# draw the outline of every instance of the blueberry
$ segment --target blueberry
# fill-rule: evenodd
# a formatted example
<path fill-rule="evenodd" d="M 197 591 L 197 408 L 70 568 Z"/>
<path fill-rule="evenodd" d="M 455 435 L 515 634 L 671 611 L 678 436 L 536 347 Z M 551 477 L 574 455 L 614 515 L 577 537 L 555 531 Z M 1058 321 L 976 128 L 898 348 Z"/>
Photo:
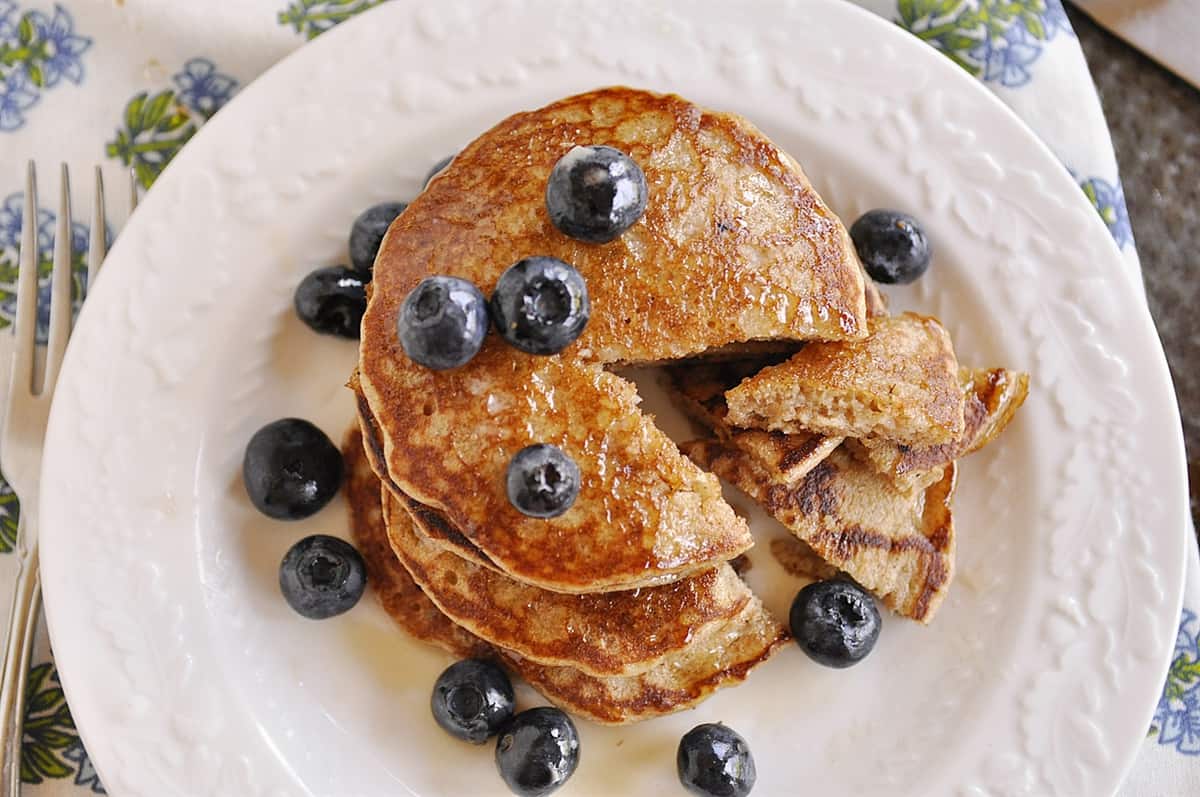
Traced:
<path fill-rule="evenodd" d="M 502 731 L 497 741 L 495 758 L 498 770 L 511 791 L 520 797 L 541 797 L 555 791 L 569 779 L 577 768 L 579 757 L 579 741 L 577 731 L 571 719 L 558 708 L 540 707 L 522 712 L 514 717 Z"/>
<path fill-rule="evenodd" d="M 385 202 L 373 206 L 362 212 L 353 223 L 349 239 L 350 258 L 352 266 L 367 275 L 372 274 L 374 262 L 385 234 L 391 223 L 408 205 L 403 202 Z"/>
<path fill-rule="evenodd" d="M 535 444 L 522 449 L 510 461 L 507 471 L 506 485 L 508 497 L 513 506 L 526 515 L 541 518 L 551 518 L 561 515 L 569 509 L 578 495 L 580 484 L 580 471 L 575 462 L 558 447 L 547 444 Z"/>
<path fill-rule="evenodd" d="M 841 578 L 806 585 L 797 595 L 791 607 L 789 620 L 792 633 L 798 644 L 814 661 L 830 667 L 843 668 L 856 664 L 871 652 L 879 636 L 882 620 L 872 597 L 856 584 Z"/>
<path fill-rule="evenodd" d="M 744 797 L 750 793 L 756 781 L 756 767 L 747 743 L 740 734 L 721 724 L 700 724 L 682 737 L 677 752 L 677 772 L 682 785 L 691 793 L 703 797 Z"/>
<path fill-rule="evenodd" d="M 299 318 L 316 332 L 352 339 L 359 339 L 361 319 L 366 309 L 365 274 L 341 265 L 314 270 L 301 281 L 294 294 L 294 305 Z"/>
<path fill-rule="evenodd" d="M 459 367 L 474 357 L 481 347 L 488 328 L 488 318 L 486 302 L 481 292 L 471 283 L 455 277 L 434 276 L 423 279 L 408 295 L 402 306 L 398 321 L 399 337 L 406 354 L 417 363 L 436 371 Z"/>
<path fill-rule="evenodd" d="M 521 259 L 502 274 L 492 295 L 490 305 L 493 321 L 499 334 L 511 345 L 529 354 L 546 355 L 557 354 L 580 336 L 589 319 L 590 305 L 586 284 L 577 269 L 553 257 L 538 256 Z"/>
<path fill-rule="evenodd" d="M 551 221 L 563 233 L 573 238 L 593 243 L 603 243 L 615 239 L 636 222 L 646 210 L 648 190 L 645 177 L 640 167 L 625 153 L 608 146 L 576 146 L 560 159 L 552 170 L 546 189 L 546 205 Z"/>
<path fill-rule="evenodd" d="M 428 186 L 433 179 L 435 177 L 451 163 L 456 155 L 448 155 L 443 158 L 433 165 L 425 178 L 423 184 L 423 188 Z"/>
<path fill-rule="evenodd" d="M 253 504 L 266 515 L 280 520 L 296 520 L 311 516 L 328 503 L 339 489 L 343 476 L 344 465 L 340 451 L 322 431 L 306 420 L 286 418 L 268 424 L 255 433 L 246 447 L 243 462 L 243 482 Z"/>
<path fill-rule="evenodd" d="M 474 744 L 482 744 L 493 735 L 512 717 L 514 710 L 514 690 L 505 672 L 493 663 L 484 660 L 471 659 L 458 662 L 447 669 L 437 679 L 431 698 L 431 709 L 436 722 L 451 735 Z"/>
<path fill-rule="evenodd" d="M 318 534 L 304 538 L 291 547 L 282 560 L 279 571 L 280 589 L 285 599 L 296 612 L 309 619 L 324 619 L 344 613 L 357 603 L 365 590 L 366 572 L 363 558 L 352 545 L 336 537 Z"/>
<path fill-rule="evenodd" d="M 855 221 L 849 232 L 860 259 L 872 280 L 887 284 L 908 284 L 922 276 L 929 268 L 932 258 L 932 248 L 928 238 L 916 219 L 901 212 L 877 208 L 868 212 Z"/>

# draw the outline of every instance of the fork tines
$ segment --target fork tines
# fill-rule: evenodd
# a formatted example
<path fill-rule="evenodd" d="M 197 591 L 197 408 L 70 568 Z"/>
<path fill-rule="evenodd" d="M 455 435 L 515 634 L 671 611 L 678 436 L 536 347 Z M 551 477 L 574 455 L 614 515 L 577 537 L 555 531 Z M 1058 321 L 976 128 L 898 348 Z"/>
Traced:
<path fill-rule="evenodd" d="M 53 268 L 51 278 L 49 332 L 46 357 L 46 368 L 40 393 L 52 394 L 71 330 L 72 318 L 72 284 L 73 234 L 68 167 L 64 162 L 61 166 L 60 193 L 53 256 Z"/>

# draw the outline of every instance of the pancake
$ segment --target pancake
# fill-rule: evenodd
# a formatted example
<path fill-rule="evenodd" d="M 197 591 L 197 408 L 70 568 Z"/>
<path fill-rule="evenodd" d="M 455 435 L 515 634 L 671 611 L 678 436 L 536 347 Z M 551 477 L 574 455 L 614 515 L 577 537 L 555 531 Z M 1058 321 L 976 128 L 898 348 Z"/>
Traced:
<path fill-rule="evenodd" d="M 451 622 L 424 593 L 392 552 L 383 518 L 380 482 L 371 469 L 356 429 L 346 435 L 343 451 L 348 468 L 346 495 L 351 508 L 352 536 L 367 565 L 368 582 L 393 620 L 412 636 L 461 657 L 495 658 L 514 674 L 523 678 L 555 705 L 575 715 L 604 724 L 627 724 L 693 707 L 717 689 L 741 683 L 753 668 L 778 651 L 788 640 L 786 629 L 768 615 L 756 598 L 747 602 L 736 616 L 696 638 L 688 648 L 663 660 L 659 665 L 637 676 L 598 678 L 572 668 L 541 665 L 487 643 Z"/>
<path fill-rule="evenodd" d="M 814 581 L 831 579 L 839 575 L 840 571 L 828 563 L 806 543 L 795 537 L 776 537 L 769 542 L 769 549 L 774 559 L 792 576 Z"/>
<path fill-rule="evenodd" d="M 451 526 L 443 514 L 418 502 L 406 495 L 396 493 L 393 488 L 388 488 L 386 492 L 389 500 L 398 502 L 408 514 L 414 533 L 418 535 L 423 543 L 435 546 L 444 551 L 463 559 L 470 564 L 488 569 L 503 575 L 503 571 L 458 531 Z"/>
<path fill-rule="evenodd" d="M 566 710 L 604 724 L 626 724 L 692 708 L 718 689 L 742 683 L 752 669 L 782 648 L 790 639 L 787 629 L 768 614 L 758 599 L 754 597 L 733 620 L 695 638 L 686 650 L 670 657 L 647 672 L 632 677 L 594 678 L 571 668 L 531 665 L 509 655 L 506 659 L 518 673 L 550 700 Z"/>
<path fill-rule="evenodd" d="M 919 492 L 938 480 L 944 467 L 950 462 L 980 449 L 996 437 L 1008 424 L 1028 394 L 1029 380 L 1028 374 L 998 368 L 994 369 L 960 369 L 960 382 L 965 396 L 964 427 L 962 434 L 951 442 L 929 447 L 912 447 L 881 440 L 854 440 L 846 442 L 852 451 L 891 479 L 896 486 L 908 493 Z"/>
<path fill-rule="evenodd" d="M 721 498 L 719 482 L 687 460 L 640 409 L 636 388 L 604 367 L 619 364 L 659 363 L 760 340 L 851 340 L 866 335 L 866 303 L 860 266 L 843 225 L 813 191 L 798 164 L 742 118 L 705 111 L 680 97 L 610 87 L 510 117 L 466 147 L 390 227 L 377 257 L 360 347 L 360 388 L 369 415 L 379 427 L 387 482 L 438 513 L 489 560 L 516 580 L 570 594 L 642 587 L 701 572 L 744 552 L 753 542 L 746 526 Z M 592 317 L 579 339 L 556 357 L 527 356 L 491 334 L 474 360 L 459 369 L 433 372 L 410 361 L 399 345 L 395 324 L 403 298 L 426 275 L 447 274 L 470 280 L 488 295 L 507 266 L 530 255 L 551 255 L 574 265 L 587 281 Z M 646 214 L 617 240 L 599 246 L 569 239 L 550 224 L 543 197 L 548 174 L 560 157 L 576 145 L 614 145 L 642 166 L 650 192 Z M 525 517 L 510 505 L 504 491 L 504 471 L 515 452 L 533 443 L 555 444 L 572 458 L 582 471 L 580 495 L 568 512 L 550 520 Z"/>
<path fill-rule="evenodd" d="M 898 316 L 872 318 L 870 336 L 864 340 L 809 344 L 783 364 L 764 369 L 726 393 L 729 423 L 735 426 L 787 432 L 806 432 L 846 438 L 878 438 L 916 446 L 928 446 L 951 442 L 962 435 L 964 427 L 963 393 L 958 381 L 958 365 L 949 336 L 936 319 L 907 313 Z"/>
<path fill-rule="evenodd" d="M 421 589 L 451 620 L 485 640 L 542 664 L 572 667 L 597 676 L 631 675 L 646 671 L 668 655 L 686 647 L 697 636 L 737 615 L 752 598 L 750 591 L 727 564 L 698 575 L 662 586 L 631 591 L 574 595 L 552 592 L 515 581 L 495 571 L 476 565 L 421 538 L 413 530 L 409 514 L 389 493 L 383 511 L 392 550 Z"/>
<path fill-rule="evenodd" d="M 368 585 L 374 590 L 385 610 L 410 635 L 462 658 L 487 658 L 493 656 L 493 647 L 448 619 L 422 591 L 395 558 L 387 534 L 381 498 L 381 484 L 367 459 L 360 430 L 356 426 L 349 429 L 343 439 L 342 450 L 346 468 L 345 494 L 350 512 L 351 537 L 366 565 Z"/>
<path fill-rule="evenodd" d="M 716 434 L 718 438 L 756 458 L 762 467 L 784 480 L 798 481 L 842 443 L 843 438 L 826 436 L 808 432 L 789 433 L 735 428 L 729 425 L 724 393 L 745 378 L 760 370 L 765 364 L 759 361 L 714 364 L 702 363 L 683 364 L 669 368 L 673 399 L 694 420 Z"/>
<path fill-rule="evenodd" d="M 999 368 L 988 369 L 973 369 L 962 372 L 961 376 L 965 389 L 969 390 L 965 409 L 966 433 L 960 443 L 960 457 L 979 450 L 994 440 L 1008 425 L 1029 394 L 1030 374 Z"/>
<path fill-rule="evenodd" d="M 402 492 L 387 476 L 381 434 L 359 389 L 358 376 L 356 371 L 346 385 L 356 392 L 358 415 L 358 426 L 364 446 L 364 454 L 368 462 L 385 489 L 409 511 L 415 532 L 427 540 L 475 564 L 502 572 L 495 564 L 455 528 L 448 521 L 443 514 L 416 501 Z"/>
<path fill-rule="evenodd" d="M 887 477 L 846 451 L 845 447 L 836 449 L 797 485 L 773 477 L 745 452 L 713 440 L 697 440 L 680 447 L 700 465 L 711 470 L 754 499 L 829 564 L 846 573 L 877 596 L 894 612 L 927 624 L 934 616 L 950 585 L 954 569 L 955 540 L 951 509 L 957 470 L 956 462 L 947 466 L 941 479 L 915 498 L 898 490 Z"/>
<path fill-rule="evenodd" d="M 889 316 L 889 312 L 887 299 L 881 292 L 875 282 L 867 276 L 864 269 L 863 276 L 868 324 L 875 319 Z"/>

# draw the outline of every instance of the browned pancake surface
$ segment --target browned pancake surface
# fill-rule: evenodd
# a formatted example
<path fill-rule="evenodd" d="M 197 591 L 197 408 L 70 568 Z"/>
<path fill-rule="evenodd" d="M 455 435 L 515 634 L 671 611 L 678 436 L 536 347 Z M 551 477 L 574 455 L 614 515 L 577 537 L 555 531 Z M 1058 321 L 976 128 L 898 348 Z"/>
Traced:
<path fill-rule="evenodd" d="M 686 414 L 715 433 L 723 441 L 746 452 L 757 459 L 762 467 L 787 480 L 799 480 L 842 443 L 842 439 L 808 432 L 789 433 L 735 428 L 729 425 L 724 393 L 764 366 L 760 360 L 723 363 L 687 363 L 669 368 L 673 397 Z"/>
<path fill-rule="evenodd" d="M 888 316 L 889 312 L 887 299 L 881 292 L 876 284 L 864 271 L 863 275 L 868 323 L 868 327 L 874 319 Z"/>
<path fill-rule="evenodd" d="M 844 228 L 812 190 L 798 165 L 741 118 L 706 111 L 678 97 L 615 87 L 574 97 L 505 120 L 466 147 L 391 226 L 377 260 L 360 350 L 361 391 L 381 432 L 387 475 L 399 490 L 439 512 L 492 562 L 519 580 L 564 592 L 604 591 L 646 585 L 704 570 L 745 550 L 752 543 L 747 529 L 722 500 L 716 479 L 694 467 L 640 411 L 634 386 L 603 369 L 606 363 L 660 362 L 756 339 L 852 339 L 865 335 L 866 311 L 861 272 Z M 468 279 L 488 295 L 507 266 L 530 255 L 552 255 L 575 265 L 588 281 L 592 318 L 579 340 L 553 358 L 525 355 L 490 334 L 477 358 L 458 370 L 435 372 L 412 363 L 399 347 L 395 324 L 402 299 L 425 275 L 448 274 Z M 551 226 L 544 205 L 545 182 L 556 161 L 575 145 L 609 144 L 629 153 L 646 172 L 650 201 L 645 215 L 618 240 L 599 246 L 572 240 Z M 556 444 L 575 460 L 583 474 L 580 495 L 570 511 L 552 520 L 526 518 L 509 505 L 504 490 L 504 473 L 513 454 L 532 443 Z"/>
<path fill-rule="evenodd" d="M 672 652 L 683 649 L 698 634 L 737 615 L 751 599 L 750 591 L 727 564 L 667 585 L 631 591 L 577 595 L 555 593 L 518 582 L 486 567 L 481 567 L 422 539 L 413 529 L 409 515 L 391 495 L 383 513 L 392 549 L 420 587 L 448 617 L 479 637 L 542 664 L 571 666 L 596 676 L 629 675 L 645 671 Z"/>
<path fill-rule="evenodd" d="M 964 423 L 963 393 L 958 381 L 958 366 L 948 334 L 936 319 L 910 314 L 872 319 L 870 337 L 862 340 L 808 344 L 785 363 L 765 369 L 726 393 L 730 423 L 735 426 L 853 438 L 879 438 L 911 445 L 934 445 L 953 441 L 962 434 Z"/>
<path fill-rule="evenodd" d="M 594 678 L 567 667 L 546 667 L 522 661 L 517 671 L 552 701 L 568 710 L 605 724 L 623 724 L 651 718 L 693 707 L 718 689 L 742 683 L 752 670 L 789 642 L 787 629 L 765 612 L 758 599 L 752 599 L 732 621 L 695 638 L 686 650 L 670 657 L 650 670 L 633 677 Z"/>
<path fill-rule="evenodd" d="M 840 571 L 828 563 L 806 543 L 794 536 L 792 537 L 778 537 L 770 541 L 769 548 L 773 557 L 787 573 L 795 577 L 817 581 L 830 579 L 836 577 Z"/>
<path fill-rule="evenodd" d="M 904 491 L 914 493 L 925 489 L 939 479 L 943 468 L 950 462 L 980 449 L 993 440 L 1008 425 L 1028 394 L 1029 378 L 1027 374 L 1003 369 L 965 369 L 960 369 L 960 380 L 965 396 L 963 433 L 953 441 L 934 446 L 907 446 L 881 440 L 847 441 L 856 454 L 866 459 Z"/>
<path fill-rule="evenodd" d="M 381 485 L 366 456 L 361 433 L 355 425 L 344 436 L 342 449 L 347 472 L 345 492 L 351 515 L 351 536 L 366 565 L 369 586 L 374 590 L 388 614 L 411 635 L 461 657 L 488 657 L 493 652 L 490 645 L 449 620 L 423 592 L 395 558 L 387 534 L 381 497 Z"/>
<path fill-rule="evenodd" d="M 849 574 L 897 613 L 928 623 L 944 598 L 953 576 L 955 543 L 951 509 L 956 473 L 956 463 L 949 464 L 942 479 L 918 496 L 907 495 L 896 488 L 888 478 L 839 447 L 797 484 L 782 481 L 766 471 L 748 453 L 713 440 L 698 440 L 680 446 L 694 460 L 748 494 L 831 565 Z"/>

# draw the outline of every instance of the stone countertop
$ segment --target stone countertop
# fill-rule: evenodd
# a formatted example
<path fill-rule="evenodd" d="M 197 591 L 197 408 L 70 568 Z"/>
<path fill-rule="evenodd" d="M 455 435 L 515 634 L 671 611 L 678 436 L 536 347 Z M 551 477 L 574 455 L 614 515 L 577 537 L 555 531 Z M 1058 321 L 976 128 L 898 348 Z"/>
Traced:
<path fill-rule="evenodd" d="M 1200 339 L 1200 91 L 1163 68 L 1099 26 L 1075 8 L 1067 8 L 1094 77 L 1111 131 L 1119 164 L 1133 232 L 1141 261 L 1150 307 L 1167 354 L 1181 410 L 1187 450 L 1193 520 L 1200 521 Z"/>

